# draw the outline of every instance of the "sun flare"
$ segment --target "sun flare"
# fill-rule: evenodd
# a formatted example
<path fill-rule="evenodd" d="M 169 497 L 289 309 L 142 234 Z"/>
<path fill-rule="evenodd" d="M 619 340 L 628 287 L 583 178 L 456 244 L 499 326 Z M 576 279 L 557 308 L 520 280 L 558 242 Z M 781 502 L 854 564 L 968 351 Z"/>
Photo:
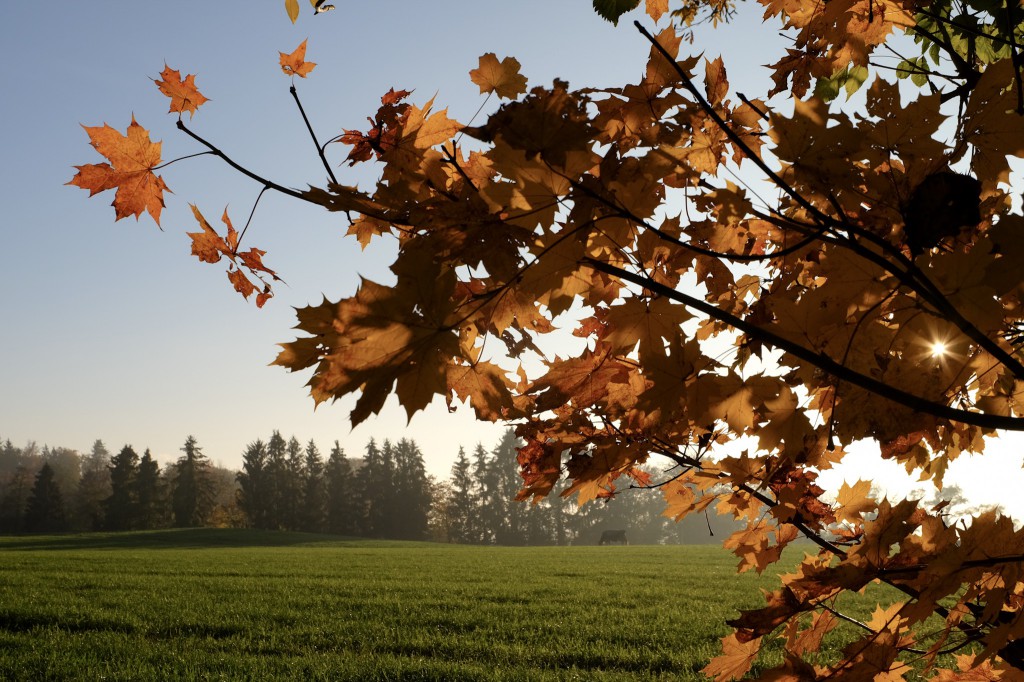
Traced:
<path fill-rule="evenodd" d="M 932 357 L 940 358 L 945 356 L 949 351 L 947 344 L 943 341 L 934 341 L 931 345 L 931 353 Z"/>

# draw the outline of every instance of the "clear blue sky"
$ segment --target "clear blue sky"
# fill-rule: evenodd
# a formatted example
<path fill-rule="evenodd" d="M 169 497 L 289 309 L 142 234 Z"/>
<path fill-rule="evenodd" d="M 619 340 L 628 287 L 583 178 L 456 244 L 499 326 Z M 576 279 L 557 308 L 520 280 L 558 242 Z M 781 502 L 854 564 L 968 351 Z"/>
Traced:
<path fill-rule="evenodd" d="M 266 365 L 277 355 L 276 343 L 292 339 L 293 307 L 353 294 L 359 276 L 387 278 L 388 246 L 361 253 L 355 240 L 343 237 L 345 220 L 272 193 L 261 200 L 245 242 L 268 251 L 265 261 L 289 282 L 262 311 L 243 301 L 228 285 L 222 265 L 201 264 L 191 255 L 186 230 L 197 230 L 187 204 L 192 201 L 214 222 L 227 204 L 236 226 L 243 225 L 260 188 L 210 156 L 181 162 L 162 171 L 171 190 L 159 229 L 147 216 L 113 222 L 112 191 L 90 199 L 85 191 L 65 185 L 80 164 L 101 162 L 80 125 L 109 124 L 123 132 L 133 116 L 162 143 L 165 160 L 202 150 L 174 128 L 175 117 L 153 83 L 165 64 L 196 77 L 199 88 L 210 100 L 188 124 L 244 165 L 289 187 L 323 183 L 325 175 L 287 89 L 291 81 L 278 69 L 278 51 L 290 51 L 308 36 L 308 59 L 320 65 L 297 89 L 322 140 L 346 128 L 363 128 L 389 87 L 416 90 L 412 99 L 421 104 L 434 95 L 451 116 L 466 123 L 484 100 L 467 75 L 485 51 L 519 58 L 532 86 L 561 77 L 578 86 L 634 83 L 643 72 L 648 46 L 627 20 L 615 27 L 597 18 L 586 1 L 400 3 L 344 2 L 328 15 L 312 16 L 305 0 L 303 15 L 293 27 L 279 2 L 216 2 L 144 3 L 105 2 L 5 3 L 0 11 L 0 34 L 7 57 L 0 66 L 3 158 L 0 180 L 4 209 L 0 230 L 0 438 L 87 449 L 99 437 L 113 450 L 127 443 L 152 450 L 163 462 L 175 458 L 188 433 L 196 436 L 207 455 L 227 466 L 238 466 L 245 444 L 276 429 L 327 448 L 337 438 L 351 455 L 359 455 L 369 438 L 412 436 L 424 449 L 431 472 L 446 474 L 459 446 L 493 445 L 502 427 L 476 424 L 465 411 L 451 416 L 440 404 L 406 426 L 404 411 L 392 404 L 381 417 L 352 430 L 346 419 L 352 402 L 324 405 L 315 411 L 304 387 L 307 377 Z M 370 183 L 369 173 L 342 170 L 343 181 Z M 339 163 L 348 149 L 338 144 L 333 157 Z M 728 52 L 750 42 L 730 39 Z M 767 83 L 767 72 L 746 73 Z"/>
<path fill-rule="evenodd" d="M 260 188 L 210 156 L 181 162 L 162 172 L 171 190 L 160 229 L 147 217 L 113 222 L 112 192 L 89 199 L 86 192 L 66 185 L 76 165 L 101 162 L 79 124 L 126 127 L 133 116 L 162 143 L 165 160 L 202 150 L 174 128 L 167 101 L 152 83 L 165 65 L 197 76 L 198 87 L 210 100 L 188 124 L 246 166 L 286 186 L 324 183 L 324 174 L 277 63 L 279 55 L 309 38 L 307 58 L 320 64 L 310 77 L 296 84 L 321 140 L 348 128 L 363 128 L 389 87 L 415 90 L 412 100 L 421 104 L 432 96 L 456 119 L 466 123 L 484 100 L 467 75 L 485 51 L 518 58 L 532 86 L 561 77 L 576 86 L 620 85 L 639 80 L 649 47 L 632 26 L 630 15 L 616 28 L 593 15 L 588 0 L 453 1 L 441 3 L 336 2 L 338 10 L 314 18 L 305 0 L 298 24 L 289 23 L 281 2 L 219 2 L 135 3 L 90 0 L 86 2 L 5 3 L 0 11 L 0 35 L 7 57 L 0 65 L 3 160 L 0 171 L 0 381 L 0 437 L 22 445 L 29 440 L 87 450 L 98 437 L 112 450 L 129 443 L 170 462 L 191 433 L 214 461 L 236 468 L 246 444 L 277 429 L 327 448 L 337 438 L 351 455 L 360 455 L 369 437 L 412 437 L 423 447 L 431 473 L 446 475 L 459 446 L 494 445 L 503 427 L 476 424 L 466 410 L 450 416 L 440 403 L 406 425 L 405 412 L 391 403 L 382 416 L 352 430 L 347 420 L 351 400 L 314 409 L 304 386 L 307 377 L 266 365 L 277 355 L 276 343 L 292 339 L 293 308 L 353 294 L 359 275 L 386 280 L 389 247 L 362 252 L 353 238 L 343 238 L 345 219 L 270 193 L 261 202 L 245 242 L 268 251 L 265 261 L 289 282 L 263 310 L 243 301 L 227 283 L 222 265 L 201 264 L 192 256 L 185 232 L 197 229 L 187 204 L 194 201 L 212 222 L 227 204 L 236 226 L 243 225 Z M 767 91 L 771 79 L 762 64 L 777 58 L 776 30 L 759 25 L 760 7 L 748 5 L 733 26 L 699 32 L 697 43 L 682 50 L 724 57 L 735 89 L 751 94 Z M 342 181 L 368 186 L 372 175 L 345 170 Z M 348 149 L 338 145 L 333 158 L 339 163 Z"/>

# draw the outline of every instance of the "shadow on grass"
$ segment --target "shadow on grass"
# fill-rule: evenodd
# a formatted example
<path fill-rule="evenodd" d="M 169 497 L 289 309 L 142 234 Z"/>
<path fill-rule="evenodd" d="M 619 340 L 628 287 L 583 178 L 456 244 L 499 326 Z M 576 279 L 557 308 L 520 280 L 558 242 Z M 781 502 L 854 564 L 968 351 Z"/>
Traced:
<path fill-rule="evenodd" d="M 240 529 L 197 528 L 111 533 L 96 533 L 0 537 L 0 551 L 13 550 L 40 550 L 143 549 L 193 549 L 243 547 L 264 547 L 359 543 L 358 539 L 339 536 L 292 532 Z"/>

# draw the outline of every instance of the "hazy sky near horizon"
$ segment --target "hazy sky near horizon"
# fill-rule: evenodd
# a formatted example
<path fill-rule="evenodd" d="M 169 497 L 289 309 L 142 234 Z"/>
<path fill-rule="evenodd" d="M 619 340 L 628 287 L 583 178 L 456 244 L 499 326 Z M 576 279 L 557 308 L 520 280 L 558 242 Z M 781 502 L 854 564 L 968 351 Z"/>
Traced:
<path fill-rule="evenodd" d="M 243 226 L 261 187 L 209 156 L 179 162 L 160 172 L 171 189 L 159 229 L 148 216 L 114 222 L 111 191 L 94 197 L 68 183 L 76 165 L 101 162 L 79 124 L 125 129 L 133 117 L 162 143 L 165 161 L 204 150 L 174 127 L 167 100 L 152 83 L 166 64 L 195 78 L 200 91 L 210 99 L 187 124 L 243 165 L 286 186 L 324 185 L 326 177 L 278 64 L 278 51 L 289 52 L 308 37 L 307 59 L 319 64 L 308 79 L 295 79 L 301 99 L 322 142 L 346 128 L 363 130 L 388 88 L 414 90 L 411 100 L 420 105 L 436 95 L 435 107 L 466 124 L 485 100 L 467 75 L 486 51 L 518 58 L 531 86 L 566 78 L 574 86 L 624 85 L 640 79 L 650 46 L 631 24 L 638 12 L 613 26 L 596 17 L 586 0 L 504 2 L 484 0 L 439 3 L 336 1 L 337 11 L 313 17 L 305 0 L 298 24 L 291 25 L 280 2 L 93 2 L 5 3 L 0 11 L 0 32 L 8 57 L 0 66 L 3 162 L 0 166 L 0 286 L 0 438 L 86 450 L 99 438 L 113 451 L 128 443 L 166 463 L 177 458 L 187 435 L 194 435 L 212 461 L 237 468 L 246 444 L 277 430 L 328 449 L 335 439 L 356 457 L 370 438 L 414 438 L 424 451 L 430 473 L 445 477 L 460 446 L 495 445 L 504 427 L 475 422 L 467 408 L 450 415 L 440 400 L 407 425 L 404 411 L 392 400 L 381 415 L 352 430 L 347 419 L 354 398 L 314 409 L 302 375 L 267 366 L 277 354 L 276 344 L 293 339 L 294 308 L 353 294 L 360 276 L 387 282 L 391 247 L 384 243 L 362 252 L 354 238 L 345 238 L 346 219 L 271 192 L 262 197 L 244 244 L 267 250 L 264 261 L 287 281 L 262 311 L 242 299 L 227 283 L 223 264 L 203 264 L 191 255 L 187 232 L 198 229 L 187 204 L 194 202 L 214 225 L 226 205 L 237 228 Z M 702 27 L 685 53 L 724 58 L 735 91 L 765 93 L 772 83 L 764 63 L 775 58 L 778 35 L 760 24 L 760 8 L 751 3 L 729 27 Z M 336 170 L 342 182 L 368 187 L 374 177 L 370 167 Z M 963 475 L 964 488 L 984 489 L 984 477 Z M 329 158 L 339 165 L 349 148 L 333 144 Z M 989 481 L 989 502 L 1011 495 Z M 1019 467 L 1001 479 L 1020 486 Z M 880 475 L 876 464 L 863 463 L 865 477 Z"/>

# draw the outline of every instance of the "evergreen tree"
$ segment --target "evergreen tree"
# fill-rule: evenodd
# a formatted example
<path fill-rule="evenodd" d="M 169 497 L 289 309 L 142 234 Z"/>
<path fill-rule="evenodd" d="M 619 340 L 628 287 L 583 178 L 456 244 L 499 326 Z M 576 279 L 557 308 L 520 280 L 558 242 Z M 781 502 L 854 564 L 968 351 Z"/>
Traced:
<path fill-rule="evenodd" d="M 452 467 L 451 473 L 450 496 L 448 504 L 448 534 L 450 541 L 458 543 L 469 543 L 477 540 L 473 532 L 475 514 L 474 505 L 473 479 L 471 473 L 471 465 L 463 447 L 460 447 L 457 458 Z"/>
<path fill-rule="evenodd" d="M 267 463 L 265 468 L 266 480 L 265 494 L 266 528 L 279 530 L 286 528 L 287 502 L 286 498 L 288 470 L 287 455 L 287 443 L 276 429 L 267 443 Z"/>
<path fill-rule="evenodd" d="M 426 539 L 428 528 L 428 518 L 431 502 L 430 484 L 426 472 L 422 453 L 414 441 L 403 438 L 392 448 L 394 456 L 393 495 L 389 510 L 390 537 L 401 539 L 418 540 Z"/>
<path fill-rule="evenodd" d="M 142 529 L 162 528 L 165 522 L 164 498 L 159 465 L 147 449 L 139 462 L 137 474 L 135 478 L 135 494 L 137 506 L 137 528 Z"/>
<path fill-rule="evenodd" d="M 121 451 L 113 457 L 108 467 L 111 487 L 111 494 L 103 502 L 104 527 L 109 530 L 126 530 L 138 527 L 138 498 L 137 481 L 139 462 L 138 456 L 130 445 L 125 445 Z"/>
<path fill-rule="evenodd" d="M 362 501 L 360 534 L 369 537 L 389 537 L 391 530 L 390 505 L 393 500 L 394 478 L 394 463 L 392 447 L 389 440 L 385 440 L 379 449 L 372 438 L 367 445 L 364 462 L 357 475 L 358 487 Z"/>
<path fill-rule="evenodd" d="M 332 533 L 346 535 L 358 535 L 361 529 L 361 496 L 357 488 L 351 465 L 339 443 L 335 441 L 325 468 L 327 516 L 327 530 Z"/>
<path fill-rule="evenodd" d="M 175 527 L 190 527 L 203 526 L 214 505 L 213 492 L 208 470 L 209 464 L 195 438 L 189 435 L 182 450 L 185 454 L 177 462 L 174 468 L 171 505 Z"/>
<path fill-rule="evenodd" d="M 248 445 L 244 454 L 242 471 L 237 474 L 237 480 L 239 484 L 238 501 L 240 507 L 245 514 L 251 527 L 262 529 L 272 528 L 271 524 L 268 494 L 268 453 L 266 445 L 259 439 Z"/>
<path fill-rule="evenodd" d="M 25 511 L 36 476 L 35 471 L 26 460 L 11 472 L 4 474 L 2 484 L 0 488 L 0 531 L 7 533 L 14 533 L 24 530 Z"/>
<path fill-rule="evenodd" d="M 304 451 L 299 441 L 293 435 L 287 443 L 287 465 L 283 483 L 283 495 L 285 504 L 284 521 L 285 528 L 289 530 L 299 530 L 302 524 L 303 510 L 305 502 L 303 498 L 305 462 Z"/>
<path fill-rule="evenodd" d="M 306 445 L 303 472 L 303 490 L 302 494 L 303 504 L 300 529 L 310 532 L 326 532 L 327 500 L 326 483 L 324 477 L 324 463 L 315 442 L 311 439 Z"/>
<path fill-rule="evenodd" d="M 55 480 L 53 470 L 47 462 L 42 467 L 37 475 L 27 502 L 24 523 L 25 529 L 30 532 L 59 532 L 67 529 L 67 522 L 63 499 L 59 488 Z"/>
<path fill-rule="evenodd" d="M 474 451 L 472 473 L 474 480 L 474 503 L 475 511 L 472 531 L 476 542 L 483 544 L 494 544 L 504 518 L 503 501 L 498 497 L 500 481 L 497 472 L 497 465 L 492 460 L 482 444 L 478 443 Z"/>
<path fill-rule="evenodd" d="M 103 528 L 103 502 L 111 496 L 110 461 L 110 454 L 101 440 L 97 439 L 94 443 L 90 453 L 82 459 L 81 477 L 78 483 L 76 508 L 77 512 L 76 527 L 95 531 Z"/>
<path fill-rule="evenodd" d="M 491 464 L 495 471 L 493 475 L 496 481 L 497 493 L 493 512 L 500 520 L 495 530 L 497 543 L 505 545 L 519 545 L 529 542 L 528 531 L 527 506 L 516 501 L 516 496 L 522 486 L 522 481 L 518 473 L 516 450 L 518 443 L 514 430 L 507 429 L 492 453 Z"/>
<path fill-rule="evenodd" d="M 13 473 L 17 468 L 23 464 L 22 449 L 15 447 L 9 439 L 0 444 L 0 481 L 5 476 Z"/>

